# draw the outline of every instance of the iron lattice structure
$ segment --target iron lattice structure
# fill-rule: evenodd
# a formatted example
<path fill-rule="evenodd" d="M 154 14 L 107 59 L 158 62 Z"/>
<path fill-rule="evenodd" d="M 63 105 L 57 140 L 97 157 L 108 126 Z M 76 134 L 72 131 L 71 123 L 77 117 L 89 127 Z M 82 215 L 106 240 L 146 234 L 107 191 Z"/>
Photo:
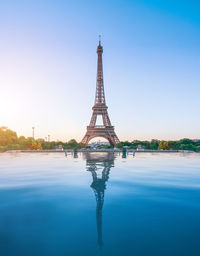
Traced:
<path fill-rule="evenodd" d="M 110 152 L 101 156 L 90 154 L 89 152 L 85 154 L 86 158 L 86 167 L 87 171 L 90 171 L 92 175 L 92 183 L 90 187 L 93 189 L 95 195 L 96 201 L 96 218 L 97 230 L 98 244 L 100 247 L 103 245 L 102 230 L 102 213 L 104 201 L 104 197 L 106 188 L 106 184 L 109 178 L 110 170 L 114 165 L 114 154 Z"/>
<path fill-rule="evenodd" d="M 82 140 L 82 145 L 87 145 L 91 139 L 95 138 L 96 137 L 102 137 L 108 140 L 111 146 L 113 146 L 120 142 L 114 130 L 114 126 L 111 125 L 111 123 L 107 110 L 108 108 L 106 104 L 105 97 L 104 89 L 103 74 L 103 68 L 102 59 L 103 47 L 101 46 L 101 42 L 99 39 L 99 44 L 97 48 L 97 53 L 98 57 L 97 64 L 97 75 L 96 88 L 95 103 L 92 109 L 94 111 L 93 112 L 89 126 L 87 126 L 87 131 L 85 135 Z M 98 115 L 102 116 L 103 125 L 96 125 L 97 117 Z"/>

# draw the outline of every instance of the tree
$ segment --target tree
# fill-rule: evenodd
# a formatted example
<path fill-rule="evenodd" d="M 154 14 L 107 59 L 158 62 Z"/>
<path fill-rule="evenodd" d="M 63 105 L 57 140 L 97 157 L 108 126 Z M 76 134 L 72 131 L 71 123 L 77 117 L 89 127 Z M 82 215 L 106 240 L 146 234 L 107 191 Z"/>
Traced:
<path fill-rule="evenodd" d="M 169 150 L 170 148 L 168 141 L 161 141 L 159 144 L 159 150 Z"/>
<path fill-rule="evenodd" d="M 33 150 L 43 149 L 42 148 L 40 142 L 36 141 L 32 141 L 31 148 Z"/>
<path fill-rule="evenodd" d="M 27 143 L 27 139 L 23 136 L 20 136 L 18 139 L 18 143 L 22 146 L 23 149 L 23 145 L 24 147 Z"/>
<path fill-rule="evenodd" d="M 196 151 L 196 147 L 194 145 L 190 144 L 181 144 L 180 147 L 181 150 L 187 150 Z"/>
<path fill-rule="evenodd" d="M 179 141 L 181 145 L 182 144 L 194 144 L 196 143 L 192 140 L 185 138 L 183 139 L 182 139 Z"/>
<path fill-rule="evenodd" d="M 159 141 L 154 139 L 152 139 L 150 145 L 150 149 L 155 150 L 157 150 L 159 145 Z"/>
<path fill-rule="evenodd" d="M 16 144 L 18 139 L 17 137 L 17 133 L 11 130 L 4 126 L 0 127 L 0 144 L 1 146 L 5 146 L 11 144 Z"/>
<path fill-rule="evenodd" d="M 74 148 L 78 146 L 78 144 L 76 140 L 74 139 L 70 139 L 72 140 L 68 141 L 67 146 L 67 148 Z"/>
<path fill-rule="evenodd" d="M 200 152 L 200 146 L 197 146 L 196 149 L 197 152 Z"/>

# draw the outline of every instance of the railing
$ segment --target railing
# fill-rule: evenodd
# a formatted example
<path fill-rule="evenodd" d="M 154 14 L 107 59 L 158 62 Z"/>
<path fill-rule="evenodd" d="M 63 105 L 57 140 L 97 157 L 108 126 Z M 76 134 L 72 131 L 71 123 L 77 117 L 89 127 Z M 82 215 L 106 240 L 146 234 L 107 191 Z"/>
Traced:
<path fill-rule="evenodd" d="M 105 126 L 103 125 L 96 125 L 95 128 L 105 128 Z"/>

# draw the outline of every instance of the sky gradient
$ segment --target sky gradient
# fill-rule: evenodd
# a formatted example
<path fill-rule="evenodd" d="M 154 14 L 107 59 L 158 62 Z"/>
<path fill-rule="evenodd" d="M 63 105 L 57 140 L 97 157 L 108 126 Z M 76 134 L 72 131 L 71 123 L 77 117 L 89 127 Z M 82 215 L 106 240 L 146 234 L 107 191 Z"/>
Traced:
<path fill-rule="evenodd" d="M 85 133 L 91 117 L 95 94 L 97 61 L 96 49 L 98 41 L 98 34 L 102 35 L 105 95 L 109 114 L 112 123 L 120 140 L 149 139 L 163 139 L 200 138 L 200 120 L 199 116 L 200 104 L 199 96 L 200 92 L 200 1 L 152 1 L 148 0 L 134 1 L 60 1 L 43 0 L 25 1 L 0 1 L 0 126 L 7 126 L 16 131 L 19 135 L 32 136 L 31 126 L 35 126 L 35 132 L 36 138 L 43 138 L 50 134 L 52 139 L 56 140 L 60 139 L 65 141 L 74 138 L 80 141 Z"/>

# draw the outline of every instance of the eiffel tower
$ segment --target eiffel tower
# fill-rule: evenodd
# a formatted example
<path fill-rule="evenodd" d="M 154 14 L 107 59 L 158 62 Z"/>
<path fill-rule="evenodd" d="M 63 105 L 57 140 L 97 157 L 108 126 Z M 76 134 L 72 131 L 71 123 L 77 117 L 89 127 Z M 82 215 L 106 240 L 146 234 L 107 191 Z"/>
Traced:
<path fill-rule="evenodd" d="M 91 188 L 93 189 L 96 199 L 96 218 L 97 230 L 98 244 L 100 248 L 103 244 L 102 233 L 102 212 L 104 201 L 104 193 L 106 189 L 106 184 L 109 178 L 110 169 L 115 166 L 114 165 L 114 154 L 111 152 L 107 152 L 106 154 L 102 155 L 93 155 L 92 153 L 88 152 L 83 155 L 86 159 L 86 165 L 87 171 L 91 171 L 93 182 L 92 180 Z"/>
<path fill-rule="evenodd" d="M 113 146 L 120 142 L 114 130 L 114 126 L 112 126 L 109 118 L 107 110 L 108 108 L 106 104 L 104 91 L 103 72 L 102 55 L 103 51 L 103 47 L 101 45 L 101 41 L 99 37 L 99 44 L 97 48 L 98 61 L 97 62 L 97 73 L 96 90 L 95 103 L 92 109 L 93 111 L 92 117 L 89 126 L 87 126 L 87 131 L 81 142 L 82 142 L 83 145 L 87 145 L 91 139 L 95 138 L 96 137 L 102 137 L 108 140 L 111 146 Z M 102 116 L 103 125 L 96 125 L 96 121 L 98 115 Z"/>

